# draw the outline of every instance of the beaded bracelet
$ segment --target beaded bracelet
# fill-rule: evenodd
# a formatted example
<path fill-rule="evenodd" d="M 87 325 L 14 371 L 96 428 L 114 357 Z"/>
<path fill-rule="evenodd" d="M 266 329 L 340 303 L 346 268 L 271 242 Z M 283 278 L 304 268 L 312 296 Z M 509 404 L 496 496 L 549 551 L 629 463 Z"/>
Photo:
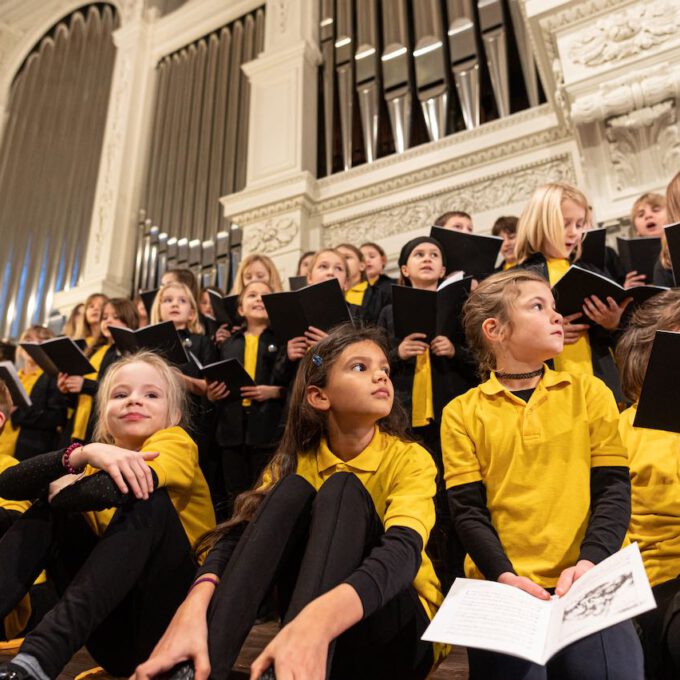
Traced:
<path fill-rule="evenodd" d="M 203 576 L 195 581 L 190 587 L 189 592 L 195 588 L 199 583 L 207 582 L 212 583 L 216 588 L 219 584 L 219 580 L 217 577 L 209 576 Z"/>
<path fill-rule="evenodd" d="M 63 467 L 66 469 L 69 474 L 79 474 L 83 471 L 85 466 L 77 469 L 72 466 L 70 462 L 70 457 L 73 452 L 78 449 L 83 447 L 82 443 L 76 442 L 72 442 L 66 449 L 63 455 L 62 460 Z"/>

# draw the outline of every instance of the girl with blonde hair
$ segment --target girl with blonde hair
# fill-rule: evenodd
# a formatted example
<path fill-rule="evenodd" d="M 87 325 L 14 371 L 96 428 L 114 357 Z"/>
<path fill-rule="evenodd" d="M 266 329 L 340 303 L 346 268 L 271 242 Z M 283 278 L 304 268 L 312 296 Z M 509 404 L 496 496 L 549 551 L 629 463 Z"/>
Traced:
<path fill-rule="evenodd" d="M 578 263 L 581 239 L 585 229 L 589 206 L 586 196 L 577 188 L 565 183 L 551 183 L 536 189 L 523 211 L 518 222 L 515 253 L 520 268 L 537 270 L 552 286 L 565 274 L 573 262 Z M 553 359 L 556 370 L 595 375 L 604 380 L 619 400 L 622 396 L 618 376 L 611 352 L 614 342 L 612 332 L 618 329 L 623 312 L 631 300 L 627 299 L 620 306 L 610 297 L 604 302 L 594 295 L 584 300 L 583 311 L 564 318 L 564 350 Z M 584 268 L 597 271 L 595 267 L 585 264 L 578 264 Z M 583 315 L 593 324 L 583 322 Z"/>
<path fill-rule="evenodd" d="M 658 262 L 656 262 L 653 274 L 653 284 L 671 287 L 675 287 L 676 283 L 674 278 L 668 245 L 663 231 L 661 237 L 661 250 Z M 667 186 L 666 193 L 666 219 L 669 224 L 673 223 L 680 222 L 680 171 L 671 180 Z"/>
<path fill-rule="evenodd" d="M 279 272 L 272 259 L 263 254 L 254 253 L 245 257 L 239 265 L 230 294 L 240 294 L 245 285 L 254 281 L 260 281 L 266 283 L 271 288 L 272 292 L 281 292 L 283 289 Z"/>

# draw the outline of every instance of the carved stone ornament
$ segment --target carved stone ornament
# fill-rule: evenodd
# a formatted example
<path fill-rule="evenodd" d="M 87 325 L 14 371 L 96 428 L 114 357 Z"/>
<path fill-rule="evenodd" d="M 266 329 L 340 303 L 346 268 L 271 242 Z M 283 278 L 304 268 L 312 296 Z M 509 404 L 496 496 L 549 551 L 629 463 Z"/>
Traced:
<path fill-rule="evenodd" d="M 675 0 L 658 0 L 651 3 L 639 3 L 624 11 L 613 12 L 601 19 L 578 35 L 569 48 L 569 58 L 575 63 L 590 67 L 596 67 L 603 64 L 617 62 L 628 57 L 639 55 L 675 37 L 680 26 L 680 4 Z"/>
<path fill-rule="evenodd" d="M 278 22 L 277 22 L 279 31 L 281 34 L 285 34 L 287 29 L 289 9 L 288 4 L 288 0 L 277 0 L 276 7 L 277 8 Z"/>
<path fill-rule="evenodd" d="M 260 253 L 271 253 L 280 250 L 289 244 L 299 232 L 299 225 L 297 221 L 291 217 L 282 217 L 275 220 L 269 220 L 262 224 L 258 225 L 244 226 L 243 251 L 247 253 L 257 252 Z"/>
<path fill-rule="evenodd" d="M 461 184 L 451 190 L 432 195 L 425 195 L 414 201 L 359 216 L 347 221 L 330 225 L 323 230 L 324 245 L 330 245 L 342 242 L 358 243 L 368 240 L 377 240 L 401 233 L 430 226 L 438 215 L 453 208 L 473 213 L 480 212 L 526 200 L 538 185 L 548 182 L 575 182 L 575 172 L 571 156 L 565 154 L 525 168 L 516 169 L 511 173 L 488 177 L 482 180 Z"/>
<path fill-rule="evenodd" d="M 124 24 L 142 16 L 144 8 L 145 0 L 124 0 L 121 4 L 121 13 L 122 23 Z"/>

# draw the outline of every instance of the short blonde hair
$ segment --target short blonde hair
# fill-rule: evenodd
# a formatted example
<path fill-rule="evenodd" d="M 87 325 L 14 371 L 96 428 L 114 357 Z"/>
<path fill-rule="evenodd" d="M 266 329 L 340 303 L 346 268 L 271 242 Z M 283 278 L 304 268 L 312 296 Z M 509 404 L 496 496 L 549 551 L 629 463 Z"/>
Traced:
<path fill-rule="evenodd" d="M 577 188 L 566 183 L 550 183 L 536 189 L 522 212 L 518 222 L 515 249 L 515 257 L 519 263 L 534 253 L 546 254 L 548 250 L 566 255 L 564 248 L 564 219 L 561 206 L 564 200 L 571 200 L 583 208 L 587 215 L 589 208 L 589 204 L 585 195 Z"/>
<path fill-rule="evenodd" d="M 113 443 L 113 438 L 109 431 L 104 417 L 105 405 L 109 400 L 117 375 L 121 369 L 135 363 L 145 363 L 154 369 L 161 377 L 166 386 L 167 392 L 168 410 L 165 427 L 171 427 L 177 425 L 185 427 L 188 403 L 182 375 L 178 369 L 170 365 L 159 355 L 149 351 L 145 350 L 124 357 L 113 364 L 106 373 L 99 386 L 96 399 L 96 411 L 98 415 L 93 435 L 93 440 L 105 443 Z"/>
<path fill-rule="evenodd" d="M 187 325 L 189 332 L 197 334 L 204 334 L 204 330 L 199 318 L 199 312 L 197 303 L 189 287 L 185 284 L 177 281 L 173 281 L 162 287 L 155 296 L 151 311 L 151 324 L 156 324 L 162 321 L 160 314 L 160 308 L 163 295 L 168 289 L 177 289 L 183 292 L 187 297 L 194 313 L 194 317 Z"/>
<path fill-rule="evenodd" d="M 532 269 L 518 269 L 514 268 L 485 278 L 470 295 L 463 307 L 463 325 L 468 345 L 473 352 L 477 361 L 480 377 L 485 380 L 495 368 L 495 357 L 481 328 L 485 320 L 495 318 L 502 324 L 512 327 L 510 314 L 512 306 L 521 293 L 520 285 L 529 282 L 539 282 L 550 288 L 548 280 Z"/>
<path fill-rule="evenodd" d="M 262 263 L 269 273 L 269 279 L 268 284 L 273 292 L 282 292 L 283 288 L 278 270 L 272 259 L 263 254 L 253 253 L 244 258 L 239 265 L 231 291 L 231 294 L 240 294 L 244 286 L 244 282 L 243 278 L 246 270 L 249 266 L 256 262 Z"/>
<path fill-rule="evenodd" d="M 638 209 L 644 205 L 647 204 L 653 207 L 657 207 L 666 208 L 666 198 L 661 194 L 650 192 L 648 192 L 643 194 L 635 200 L 631 209 L 631 222 L 634 223 Z"/>

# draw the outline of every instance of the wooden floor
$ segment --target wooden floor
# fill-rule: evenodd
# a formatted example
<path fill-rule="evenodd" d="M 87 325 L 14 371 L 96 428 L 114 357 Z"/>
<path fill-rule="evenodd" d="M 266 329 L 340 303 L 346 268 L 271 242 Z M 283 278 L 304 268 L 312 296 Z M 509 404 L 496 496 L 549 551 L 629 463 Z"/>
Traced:
<path fill-rule="evenodd" d="M 249 676 L 248 667 L 268 642 L 276 633 L 279 625 L 272 623 L 266 623 L 253 628 L 245 643 L 229 680 L 247 680 Z M 464 649 L 456 648 L 440 667 L 430 676 L 430 680 L 468 680 L 468 675 L 466 655 Z M 72 680 L 80 673 L 94 667 L 96 665 L 87 652 L 83 649 L 75 655 L 59 677 L 59 680 Z M 0 661 L 9 660 L 12 656 L 4 656 L 0 653 Z M 106 680 L 109 676 L 98 676 L 98 680 Z"/>

